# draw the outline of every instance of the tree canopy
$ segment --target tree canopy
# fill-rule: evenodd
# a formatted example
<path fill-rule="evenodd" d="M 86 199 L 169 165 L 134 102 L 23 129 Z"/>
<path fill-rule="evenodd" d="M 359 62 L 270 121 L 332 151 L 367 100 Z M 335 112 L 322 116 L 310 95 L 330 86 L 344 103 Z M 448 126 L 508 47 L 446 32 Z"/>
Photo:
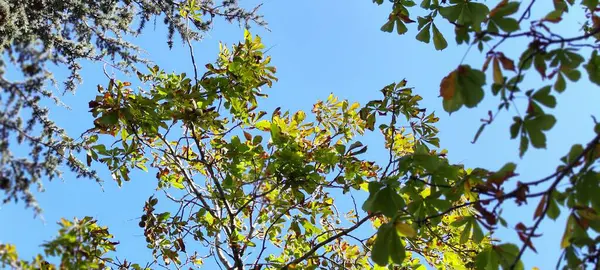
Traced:
<path fill-rule="evenodd" d="M 0 161 L 0 185 L 6 194 L 4 202 L 21 200 L 40 211 L 30 190 L 32 184 L 41 188 L 41 177 L 51 178 L 60 176 L 60 165 L 65 164 L 80 177 L 92 178 L 100 181 L 94 170 L 85 167 L 74 154 L 82 150 L 81 142 L 71 137 L 48 116 L 47 101 L 63 106 L 57 93 L 73 92 L 82 79 L 80 73 L 82 61 L 91 61 L 101 64 L 109 65 L 125 72 L 136 70 L 136 63 L 147 64 L 152 61 L 139 56 L 140 47 L 125 38 L 140 35 L 148 22 L 155 23 L 159 15 L 168 29 L 168 35 L 164 42 L 171 47 L 176 33 L 184 40 L 199 40 L 204 32 L 210 29 L 216 16 L 246 24 L 250 22 L 265 25 L 255 9 L 248 11 L 239 7 L 237 1 L 224 1 L 218 5 L 212 1 L 207 2 L 134 0 L 115 1 L 111 0 L 24 0 L 0 0 L 0 45 L 3 55 L 0 61 L 0 86 L 2 90 L 3 106 L 0 116 L 0 152 L 3 157 Z M 55 79 L 50 64 L 67 68 L 71 74 L 60 86 Z M 23 158 L 13 153 L 16 147 L 29 147 L 29 158 Z M 183 16 L 179 11 L 189 7 L 197 8 L 194 12 Z"/>
<path fill-rule="evenodd" d="M 14 33 L 2 45 L 15 64 L 21 64 L 27 84 L 6 81 L 3 96 L 15 104 L 14 114 L 3 113 L 4 151 L 9 152 L 15 136 L 32 144 L 31 160 L 12 159 L 3 153 L 3 188 L 12 200 L 21 192 L 32 201 L 24 183 L 37 183 L 41 177 L 52 177 L 63 160 L 79 175 L 100 179 L 91 169 L 104 165 L 117 185 L 127 185 L 133 170 L 152 172 L 159 195 L 147 198 L 138 221 L 154 261 L 132 262 L 113 257 L 119 243 L 93 216 L 61 221 L 58 237 L 43 244 L 43 253 L 33 259 L 19 258 L 14 245 L 0 244 L 0 265 L 22 269 L 114 269 L 197 268 L 214 265 L 227 269 L 505 269 L 525 269 L 522 259 L 524 252 L 539 252 L 535 241 L 542 233 L 540 223 L 567 215 L 560 240 L 561 258 L 555 258 L 559 269 L 600 269 L 600 190 L 598 164 L 600 145 L 600 126 L 592 116 L 595 135 L 587 144 L 575 144 L 560 160 L 562 164 L 540 179 L 522 179 L 515 161 L 508 160 L 501 168 L 469 168 L 449 160 L 438 136 L 437 115 L 418 104 L 422 99 L 406 79 L 382 87 L 379 99 L 358 102 L 338 99 L 334 94 L 315 104 L 310 112 L 288 110 L 283 106 L 272 111 L 265 111 L 260 101 L 268 97 L 264 90 L 277 82 L 276 71 L 260 37 L 245 31 L 242 41 L 232 46 L 221 43 L 214 63 L 196 63 L 192 42 L 208 29 L 213 16 L 265 25 L 258 14 L 240 9 L 235 1 L 224 1 L 222 5 L 191 0 L 178 2 L 128 1 L 77 2 L 46 15 L 59 21 L 53 24 L 20 22 L 14 10 L 28 10 L 47 1 L 0 4 L 5 15 L 0 17 L 0 32 Z M 546 137 L 557 121 L 552 112 L 569 83 L 585 79 L 600 86 L 600 59 L 597 42 L 600 37 L 599 1 L 553 1 L 553 10 L 539 19 L 531 15 L 535 0 L 520 2 L 443 1 L 373 0 L 377 4 L 392 10 L 380 30 L 404 35 L 412 25 L 417 30 L 416 39 L 441 51 L 448 47 L 451 34 L 441 31 L 443 23 L 454 28 L 455 44 L 485 52 L 482 68 L 461 63 L 440 80 L 439 93 L 444 110 L 449 113 L 476 107 L 486 98 L 498 100 L 472 139 L 475 144 L 499 114 L 514 114 L 513 123 L 505 128 L 513 139 L 518 139 L 520 157 L 533 148 L 547 148 Z M 95 120 L 79 140 L 73 140 L 35 110 L 44 109 L 27 100 L 54 97 L 44 89 L 48 79 L 46 61 L 64 63 L 77 74 L 77 59 L 101 60 L 107 56 L 120 57 L 122 68 L 132 70 L 135 76 L 108 79 L 88 105 Z M 174 73 L 137 58 L 136 47 L 118 36 L 129 34 L 135 13 L 143 26 L 153 14 L 163 16 L 171 34 L 179 32 L 189 51 L 194 74 Z M 523 207 L 527 202 L 537 205 L 527 216 L 535 219 L 510 224 L 502 210 L 508 203 Z M 378 146 L 364 144 L 363 136 L 378 136 L 387 155 L 384 163 L 375 162 L 367 150 Z M 585 23 L 566 37 L 551 30 L 569 16 Z M 503 53 L 503 44 L 512 39 L 522 40 L 522 55 L 514 56 Z M 513 229 L 521 241 L 513 243 L 496 238 L 499 228 Z M 21 129 L 20 107 L 32 108 L 32 123 Z M 75 40 L 81 40 L 97 54 L 77 53 Z M 40 137 L 27 136 L 37 122 L 44 127 Z M 117 35 L 110 46 L 102 42 L 106 30 Z M 520 89 L 525 79 L 539 83 L 538 89 Z M 40 155 L 52 161 L 38 169 Z M 355 200 L 354 193 L 368 194 L 366 201 Z M 72 89 L 76 75 L 71 76 L 64 89 Z M 130 12 L 125 23 L 115 12 Z M 35 65 L 37 74 L 27 74 L 27 65 Z M 129 11 L 130 4 L 141 8 L 139 13 Z M 349 211 L 340 211 L 340 204 L 351 205 Z M 135 63 L 147 64 L 147 70 L 136 68 Z M 190 22 L 197 27 L 194 35 L 188 27 Z M 99 27 L 89 28 L 87 17 Z M 16 26 L 33 31 L 16 31 Z M 41 42 L 43 50 L 33 45 Z"/>

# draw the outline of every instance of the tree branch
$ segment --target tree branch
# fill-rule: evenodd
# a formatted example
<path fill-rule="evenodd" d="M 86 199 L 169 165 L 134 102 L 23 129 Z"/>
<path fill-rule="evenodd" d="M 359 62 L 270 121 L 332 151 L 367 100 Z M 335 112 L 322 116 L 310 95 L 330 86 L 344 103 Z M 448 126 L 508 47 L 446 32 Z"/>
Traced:
<path fill-rule="evenodd" d="M 544 218 L 545 218 L 552 200 L 551 197 L 552 193 L 556 188 L 559 183 L 579 162 L 583 158 L 589 153 L 594 150 L 600 141 L 600 135 L 597 135 L 577 157 L 570 163 L 558 174 L 556 180 L 552 184 L 546 191 L 547 197 L 546 203 L 542 213 L 534 225 L 529 232 L 526 239 L 519 252 L 517 256 L 509 269 L 513 269 L 519 261 L 532 238 Z"/>
<path fill-rule="evenodd" d="M 286 264 L 282 269 L 287 270 L 291 265 L 300 263 L 301 262 L 308 258 L 313 254 L 319 249 L 325 245 L 353 231 L 358 228 L 364 223 L 374 216 L 378 215 L 378 213 L 372 213 L 363 218 L 358 222 L 354 225 L 346 229 L 345 229 L 338 233 L 321 242 L 317 244 L 306 253 L 302 256 Z"/>

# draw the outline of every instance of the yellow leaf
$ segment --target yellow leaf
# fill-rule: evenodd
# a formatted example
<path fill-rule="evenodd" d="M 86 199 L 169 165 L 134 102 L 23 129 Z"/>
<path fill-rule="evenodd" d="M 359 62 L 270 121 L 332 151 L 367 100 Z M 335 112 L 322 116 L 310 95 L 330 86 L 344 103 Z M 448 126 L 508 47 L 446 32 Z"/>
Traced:
<path fill-rule="evenodd" d="M 255 125 L 256 128 L 262 131 L 270 131 L 270 129 L 271 123 L 268 121 L 266 120 L 263 120 L 256 122 Z"/>
<path fill-rule="evenodd" d="M 541 270 L 537 267 L 533 267 L 532 270 Z"/>
<path fill-rule="evenodd" d="M 493 73 L 494 83 L 497 84 L 502 84 L 504 80 L 503 77 L 502 71 L 500 67 L 500 64 L 498 58 L 494 58 L 493 63 Z"/>
<path fill-rule="evenodd" d="M 369 191 L 368 188 L 368 182 L 363 182 L 365 183 L 360 184 L 360 188 L 365 191 Z"/>
<path fill-rule="evenodd" d="M 297 123 L 301 123 L 306 117 L 306 113 L 303 111 L 298 111 L 294 114 L 293 118 Z"/>
<path fill-rule="evenodd" d="M 568 225 L 566 229 L 565 228 L 565 233 L 564 233 L 561 241 L 561 245 L 560 246 L 562 250 L 570 245 L 570 240 L 571 230 Z"/>
<path fill-rule="evenodd" d="M 408 224 L 401 222 L 396 222 L 395 225 L 396 228 L 399 233 L 404 236 L 409 237 L 415 237 L 416 235 L 416 231 Z"/>
<path fill-rule="evenodd" d="M 475 193 L 471 192 L 471 188 L 472 188 L 471 184 L 469 180 L 466 180 L 464 183 L 464 193 L 467 199 L 472 202 L 477 200 L 477 196 Z"/>

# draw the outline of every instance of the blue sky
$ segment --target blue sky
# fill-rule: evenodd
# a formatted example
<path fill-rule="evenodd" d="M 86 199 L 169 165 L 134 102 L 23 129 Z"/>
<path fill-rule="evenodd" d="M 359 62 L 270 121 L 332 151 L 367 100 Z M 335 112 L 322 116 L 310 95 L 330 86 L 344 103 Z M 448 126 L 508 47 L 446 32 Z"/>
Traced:
<path fill-rule="evenodd" d="M 487 110 L 497 107 L 497 101 L 486 86 L 486 100 L 473 110 L 463 109 L 450 116 L 442 110 L 439 89 L 439 81 L 460 63 L 468 47 L 455 45 L 453 33 L 445 36 L 450 46 L 443 52 L 435 51 L 432 44 L 425 44 L 415 40 L 416 25 L 404 36 L 378 31 L 389 13 L 389 5 L 378 6 L 367 0 L 291 1 L 266 0 L 262 9 L 271 31 L 253 27 L 252 32 L 261 35 L 277 68 L 279 81 L 273 88 L 265 90 L 271 97 L 263 102 L 264 110 L 269 111 L 279 106 L 292 111 L 301 110 L 309 111 L 316 99 L 324 99 L 332 92 L 341 98 L 364 103 L 380 96 L 378 90 L 390 83 L 406 79 L 424 99 L 421 104 L 441 117 L 439 127 L 442 147 L 448 149 L 450 161 L 472 167 L 498 169 L 505 163 L 511 161 L 518 163 L 519 180 L 534 180 L 552 173 L 560 158 L 575 143 L 585 143 L 593 137 L 591 115 L 597 114 L 596 104 L 600 97 L 596 87 L 587 82 L 569 84 L 566 92 L 559 95 L 557 108 L 553 112 L 559 121 L 548 136 L 548 150 L 530 150 L 523 159 L 519 159 L 517 142 L 509 140 L 508 126 L 515 112 L 503 112 L 493 125 L 487 128 L 475 145 L 470 143 Z M 44 211 L 45 223 L 19 204 L 2 205 L 0 209 L 0 242 L 14 243 L 25 259 L 41 251 L 39 244 L 54 237 L 57 230 L 56 222 L 62 217 L 70 218 L 89 215 L 98 219 L 101 224 L 106 225 L 119 241 L 119 258 L 126 258 L 131 261 L 144 261 L 150 258 L 150 250 L 146 250 L 144 238 L 137 224 L 144 201 L 153 193 L 157 183 L 151 173 L 135 173 L 131 181 L 118 188 L 105 170 L 99 170 L 106 181 L 102 189 L 95 182 L 74 178 L 67 172 L 63 180 L 45 181 L 46 192 L 36 195 Z M 86 103 L 96 95 L 96 84 L 107 84 L 100 65 L 85 63 L 83 74 L 84 82 L 75 96 L 67 95 L 63 100 L 72 110 L 52 107 L 52 117 L 74 137 L 93 125 Z M 144 34 L 135 41 L 148 52 L 148 56 L 166 71 L 192 73 L 187 49 L 178 42 L 171 52 L 164 41 L 166 34 L 160 21 L 155 32 L 150 23 Z M 544 236 L 534 241 L 540 255 L 527 251 L 524 260 L 528 269 L 534 266 L 544 269 L 554 268 L 559 254 L 559 244 L 565 217 L 560 217 L 557 222 L 545 221 L 541 228 Z M 203 42 L 194 44 L 198 65 L 214 61 L 220 40 L 230 45 L 242 38 L 243 29 L 219 21 Z M 505 207 L 504 213 L 512 226 L 519 221 L 532 225 L 533 210 L 538 201 L 531 201 L 526 208 Z M 503 51 L 509 58 L 518 59 L 519 49 L 527 45 L 521 41 L 505 43 Z M 568 36 L 576 36 L 579 25 L 577 20 L 568 21 L 556 30 Z M 463 62 L 480 68 L 485 57 L 473 48 Z M 521 89 L 539 88 L 545 84 L 532 72 Z M 537 2 L 532 18 L 538 17 L 550 8 L 551 2 Z M 500 232 L 496 237 L 509 241 L 517 241 L 516 234 L 511 230 Z M 373 147 L 367 153 L 375 159 L 384 154 L 384 150 Z M 454 32 L 441 21 L 438 25 L 443 33 Z M 526 104 L 524 99 L 520 101 L 521 112 Z M 587 81 L 587 74 L 583 73 L 583 81 Z M 381 144 L 374 140 L 365 143 Z M 251 7 L 252 2 L 241 2 Z"/>

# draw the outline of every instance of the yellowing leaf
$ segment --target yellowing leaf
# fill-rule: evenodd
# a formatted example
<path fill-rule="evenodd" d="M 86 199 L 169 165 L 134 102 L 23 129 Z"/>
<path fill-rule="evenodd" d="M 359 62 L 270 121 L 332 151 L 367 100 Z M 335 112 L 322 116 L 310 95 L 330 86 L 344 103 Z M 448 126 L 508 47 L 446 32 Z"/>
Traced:
<path fill-rule="evenodd" d="M 295 113 L 293 118 L 297 123 L 301 123 L 306 117 L 306 113 L 303 111 L 299 111 Z"/>
<path fill-rule="evenodd" d="M 496 56 L 493 61 L 493 75 L 494 83 L 497 84 L 501 85 L 503 82 L 504 81 L 502 72 L 498 58 Z"/>
<path fill-rule="evenodd" d="M 442 79 L 440 86 L 440 96 L 445 100 L 449 100 L 453 98 L 455 94 L 456 90 L 457 70 L 455 70 Z"/>
<path fill-rule="evenodd" d="M 396 222 L 395 225 L 397 231 L 402 235 L 408 237 L 415 237 L 416 235 L 416 231 L 408 224 L 401 222 Z"/>
<path fill-rule="evenodd" d="M 565 228 L 565 231 L 562 238 L 560 247 L 563 249 L 569 246 L 570 244 L 570 240 L 574 230 L 573 226 L 579 226 L 575 224 L 576 222 L 575 218 L 574 220 L 574 215 L 570 215 Z"/>
<path fill-rule="evenodd" d="M 258 122 L 255 125 L 256 128 L 262 131 L 269 131 L 270 129 L 271 123 L 267 120 L 262 120 Z"/>
<path fill-rule="evenodd" d="M 600 218 L 594 209 L 590 208 L 586 208 L 584 209 L 578 209 L 577 212 L 580 216 L 588 220 L 599 220 Z"/>

